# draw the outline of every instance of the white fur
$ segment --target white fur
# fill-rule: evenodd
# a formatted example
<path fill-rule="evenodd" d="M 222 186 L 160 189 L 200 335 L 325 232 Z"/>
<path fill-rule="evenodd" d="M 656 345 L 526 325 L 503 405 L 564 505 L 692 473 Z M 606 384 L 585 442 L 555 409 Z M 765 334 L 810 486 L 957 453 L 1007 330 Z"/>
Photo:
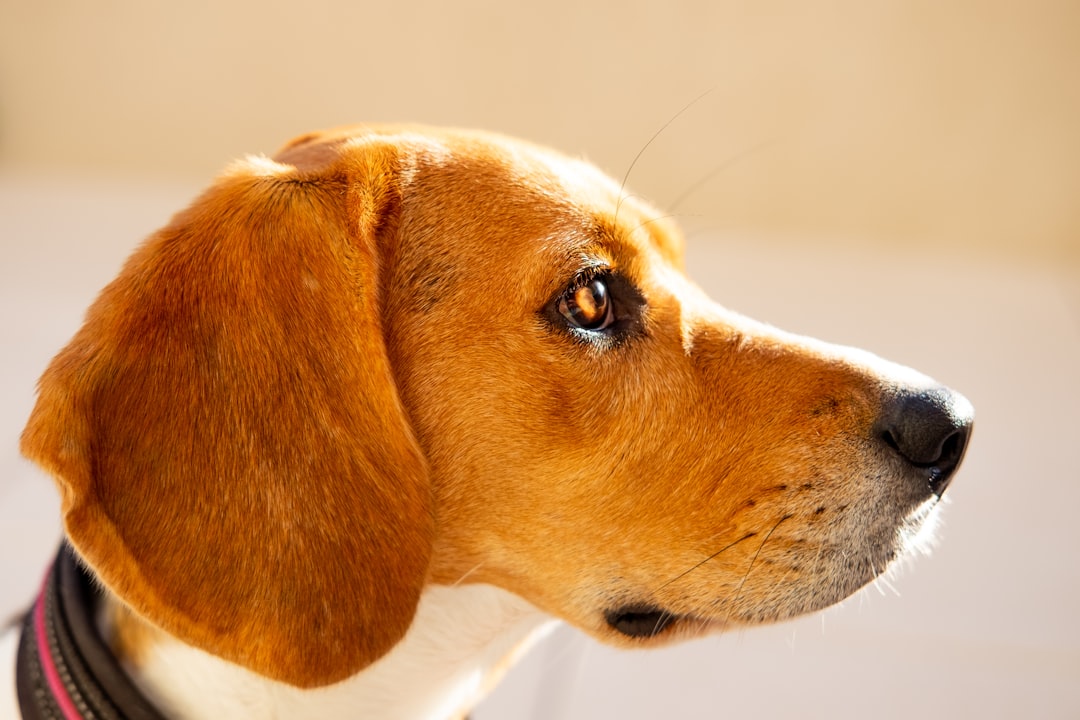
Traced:
<path fill-rule="evenodd" d="M 550 630 L 556 622 L 516 595 L 488 585 L 430 586 L 422 597 L 415 620 L 401 643 L 385 656 L 355 676 L 331 686 L 313 690 L 302 690 L 267 679 L 173 639 L 154 645 L 144 666 L 127 668 L 143 692 L 169 717 L 187 720 L 208 718 L 291 719 L 379 718 L 383 720 L 413 720 L 460 717 L 483 697 L 515 654 Z"/>

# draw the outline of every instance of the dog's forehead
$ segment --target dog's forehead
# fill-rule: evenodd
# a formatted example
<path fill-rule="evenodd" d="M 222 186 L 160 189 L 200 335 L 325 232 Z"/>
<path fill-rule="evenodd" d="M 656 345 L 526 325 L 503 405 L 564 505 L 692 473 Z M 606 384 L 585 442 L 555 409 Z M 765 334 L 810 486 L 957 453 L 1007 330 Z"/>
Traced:
<path fill-rule="evenodd" d="M 590 163 L 537 145 L 496 135 L 472 133 L 430 138 L 414 146 L 414 165 L 407 171 L 408 179 L 442 195 L 444 206 L 449 197 L 506 221 L 501 227 L 519 227 L 540 239 L 554 252 L 574 256 L 590 249 L 605 250 L 607 255 L 628 257 L 645 251 L 681 268 L 683 249 L 682 233 L 670 219 Z M 426 174 L 432 183 L 419 180 Z"/>
<path fill-rule="evenodd" d="M 406 182 L 418 179 L 421 174 L 435 175 L 441 178 L 452 177 L 457 180 L 454 186 L 467 188 L 471 197 L 483 197 L 487 192 L 509 199 L 525 194 L 543 197 L 555 204 L 584 210 L 614 208 L 621 189 L 612 179 L 590 164 L 523 141 L 483 133 L 461 133 L 450 135 L 414 138 L 418 141 L 410 144 L 412 163 L 405 171 Z"/>
<path fill-rule="evenodd" d="M 681 265 L 683 250 L 682 234 L 671 219 L 592 164 L 584 160 L 567 156 L 539 147 L 527 145 L 522 153 L 527 177 L 536 183 L 538 177 L 556 192 L 581 211 L 589 225 L 591 240 L 616 255 L 637 256 L 643 251 L 654 252 L 670 263 Z"/>

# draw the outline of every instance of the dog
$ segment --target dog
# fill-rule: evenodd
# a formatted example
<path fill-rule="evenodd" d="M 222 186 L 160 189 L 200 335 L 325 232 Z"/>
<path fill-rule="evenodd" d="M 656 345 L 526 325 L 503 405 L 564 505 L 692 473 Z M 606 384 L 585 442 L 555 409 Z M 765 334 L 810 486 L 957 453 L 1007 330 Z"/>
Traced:
<path fill-rule="evenodd" d="M 238 161 L 137 251 L 89 310 L 84 325 L 44 372 L 21 450 L 55 478 L 61 497 L 65 543 L 20 631 L 3 639 L 4 656 L 18 689 L 0 696 L 0 712 L 28 717 L 295 718 L 443 718 L 466 714 L 529 641 L 562 620 L 605 642 L 639 649 L 830 607 L 871 581 L 924 535 L 968 445 L 974 413 L 968 400 L 922 375 L 864 352 L 791 335 L 728 311 L 708 299 L 684 274 L 682 237 L 674 222 L 583 161 L 498 135 L 418 127 L 353 127 L 302 136 L 275 155 Z"/>

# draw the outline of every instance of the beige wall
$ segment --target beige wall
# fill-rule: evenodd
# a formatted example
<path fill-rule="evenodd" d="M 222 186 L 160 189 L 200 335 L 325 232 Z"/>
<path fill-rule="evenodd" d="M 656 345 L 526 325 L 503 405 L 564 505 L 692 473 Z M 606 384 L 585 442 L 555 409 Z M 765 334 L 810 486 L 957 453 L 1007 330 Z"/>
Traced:
<path fill-rule="evenodd" d="M 181 178 L 201 184 L 230 158 L 249 152 L 269 152 L 291 135 L 317 127 L 366 120 L 401 120 L 486 127 L 528 137 L 588 157 L 620 177 L 640 148 L 691 99 L 710 91 L 671 124 L 642 156 L 629 181 L 635 190 L 666 206 L 717 168 L 723 168 L 676 209 L 694 226 L 833 241 L 902 245 L 917 252 L 972 253 L 1053 261 L 1080 257 L 1080 5 L 1076 1 L 786 2 L 558 0 L 526 4 L 506 2 L 158 2 L 125 0 L 23 2 L 0 1 L 0 170 Z"/>

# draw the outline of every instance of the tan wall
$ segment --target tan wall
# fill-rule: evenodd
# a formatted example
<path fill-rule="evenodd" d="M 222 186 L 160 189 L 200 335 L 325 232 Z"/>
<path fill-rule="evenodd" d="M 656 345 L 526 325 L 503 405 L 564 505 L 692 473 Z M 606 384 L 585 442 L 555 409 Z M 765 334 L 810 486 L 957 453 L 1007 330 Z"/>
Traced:
<path fill-rule="evenodd" d="M 1080 253 L 1080 2 L 941 0 L 934 2 L 617 1 L 547 0 L 543 3 L 479 2 L 160 2 L 119 0 L 24 2 L 5 0 L 0 5 L 0 169 L 207 178 L 237 154 L 272 151 L 282 140 L 311 128 L 365 120 L 402 120 L 484 127 L 521 135 L 589 157 L 619 177 L 650 136 L 696 96 L 711 90 L 664 130 L 634 168 L 630 186 L 666 206 L 717 168 L 724 167 L 677 208 L 695 226 L 846 241 L 1052 260 Z"/>

